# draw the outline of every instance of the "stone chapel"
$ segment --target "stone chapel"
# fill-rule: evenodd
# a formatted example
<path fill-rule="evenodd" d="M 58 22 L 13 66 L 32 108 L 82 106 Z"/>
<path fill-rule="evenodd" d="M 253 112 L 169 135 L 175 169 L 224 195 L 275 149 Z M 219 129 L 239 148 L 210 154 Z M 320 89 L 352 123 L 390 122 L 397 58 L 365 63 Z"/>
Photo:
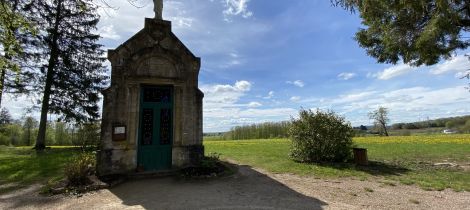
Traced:
<path fill-rule="evenodd" d="M 162 19 L 161 13 L 162 9 L 161 0 L 155 3 L 155 18 L 146 18 L 144 28 L 124 43 L 113 50 L 108 50 L 108 58 L 112 65 L 111 86 L 103 91 L 104 96 L 101 133 L 101 142 L 97 160 L 97 170 L 99 175 L 124 174 L 139 172 L 153 172 L 173 170 L 196 164 L 203 155 L 204 149 L 202 143 L 202 104 L 203 94 L 198 87 L 198 78 L 200 67 L 200 58 L 196 57 L 172 32 L 171 22 Z"/>

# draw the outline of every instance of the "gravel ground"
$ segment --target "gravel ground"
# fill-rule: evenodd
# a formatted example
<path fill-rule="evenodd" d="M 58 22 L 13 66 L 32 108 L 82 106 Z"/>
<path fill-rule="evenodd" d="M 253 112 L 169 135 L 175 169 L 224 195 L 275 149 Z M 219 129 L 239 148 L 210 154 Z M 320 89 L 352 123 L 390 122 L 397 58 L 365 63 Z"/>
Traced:
<path fill-rule="evenodd" d="M 440 191 L 425 191 L 415 186 L 408 186 L 402 185 L 392 186 L 381 183 L 377 180 L 362 181 L 349 179 L 324 180 L 311 177 L 302 177 L 290 174 L 271 174 L 259 169 L 253 169 L 248 166 L 239 166 L 239 171 L 234 176 L 208 180 L 187 180 L 172 178 L 145 179 L 132 181 L 122 184 L 111 189 L 88 193 L 82 196 L 57 196 L 47 197 L 38 195 L 39 185 L 35 185 L 9 193 L 0 195 L 0 209 L 159 209 L 460 209 L 470 209 L 470 192 L 454 192 L 450 190 Z"/>
<path fill-rule="evenodd" d="M 300 177 L 295 175 L 285 174 L 270 174 L 269 176 L 284 184 L 294 190 L 304 195 L 317 198 L 329 204 L 325 209 L 428 209 L 452 209 L 461 210 L 470 209 L 470 192 L 455 192 L 449 189 L 442 191 L 426 191 L 416 186 L 409 186 L 400 184 L 392 185 L 384 183 L 391 183 L 379 179 L 366 181 L 347 179 L 340 179 L 330 180 L 316 179 L 309 177 Z"/>

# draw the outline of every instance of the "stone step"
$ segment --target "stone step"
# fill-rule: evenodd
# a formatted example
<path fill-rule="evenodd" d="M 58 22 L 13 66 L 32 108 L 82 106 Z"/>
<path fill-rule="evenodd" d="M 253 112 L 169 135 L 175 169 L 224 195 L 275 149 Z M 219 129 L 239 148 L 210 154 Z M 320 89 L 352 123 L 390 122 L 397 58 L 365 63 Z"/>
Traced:
<path fill-rule="evenodd" d="M 142 179 L 151 178 L 166 177 L 173 176 L 177 175 L 179 170 L 166 170 L 162 171 L 156 171 L 140 172 L 132 173 L 127 175 L 128 179 Z"/>

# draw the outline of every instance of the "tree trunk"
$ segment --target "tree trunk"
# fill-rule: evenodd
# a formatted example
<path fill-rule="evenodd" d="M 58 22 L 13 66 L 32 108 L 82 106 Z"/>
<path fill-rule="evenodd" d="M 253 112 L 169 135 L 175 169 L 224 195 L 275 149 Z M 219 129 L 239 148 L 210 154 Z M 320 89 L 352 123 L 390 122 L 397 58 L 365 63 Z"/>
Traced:
<path fill-rule="evenodd" d="M 47 123 L 47 116 L 49 109 L 49 104 L 51 92 L 52 83 L 53 79 L 55 66 L 58 58 L 58 43 L 57 45 L 58 38 L 58 34 L 60 18 L 60 15 L 62 0 L 59 0 L 57 5 L 56 10 L 55 24 L 53 34 L 53 40 L 51 44 L 51 50 L 48 65 L 46 77 L 46 81 L 43 96 L 41 112 L 39 128 L 38 135 L 36 141 L 35 150 L 45 150 L 45 143 Z"/>
<path fill-rule="evenodd" d="M 49 60 L 49 65 L 47 71 L 46 81 L 42 103 L 41 113 L 40 120 L 38 135 L 35 148 L 37 150 L 41 150 L 45 149 L 45 141 L 47 126 L 47 116 L 49 109 L 49 104 L 51 91 L 53 75 L 55 61 L 56 59 L 54 58 L 56 53 L 51 53 L 51 56 Z"/>
<path fill-rule="evenodd" d="M 383 123 L 382 126 L 383 127 L 385 136 L 389 136 L 385 123 Z"/>
<path fill-rule="evenodd" d="M 27 146 L 31 146 L 31 142 L 32 144 L 31 139 L 31 130 L 28 126 L 27 131 Z"/>
<path fill-rule="evenodd" d="M 0 78 L 0 106 L 1 108 L 1 104 L 4 90 L 5 81 L 6 69 L 2 69 L 1 71 Z"/>

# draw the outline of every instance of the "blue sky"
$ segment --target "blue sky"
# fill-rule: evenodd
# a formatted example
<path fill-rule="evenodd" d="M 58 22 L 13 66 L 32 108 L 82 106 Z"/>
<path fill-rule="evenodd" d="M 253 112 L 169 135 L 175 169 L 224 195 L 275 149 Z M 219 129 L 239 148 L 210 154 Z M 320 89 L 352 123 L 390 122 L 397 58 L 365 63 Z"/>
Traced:
<path fill-rule="evenodd" d="M 450 60 L 446 60 L 434 66 L 414 68 L 403 64 L 391 65 L 378 63 L 366 55 L 365 50 L 359 47 L 353 37 L 358 28 L 362 27 L 357 15 L 331 6 L 328 0 L 306 0 L 284 1 L 260 0 L 165 0 L 163 18 L 172 21 L 174 32 L 195 55 L 202 58 L 199 86 L 205 92 L 204 107 L 204 132 L 225 131 L 233 126 L 270 121 L 288 120 L 291 116 L 295 117 L 300 108 L 330 109 L 346 117 L 354 126 L 371 123 L 367 116 L 368 112 L 380 106 L 389 108 L 392 123 L 470 114 L 470 92 L 465 88 L 469 80 L 458 79 L 470 66 L 470 62 L 464 56 L 465 52 L 459 52 Z M 115 48 L 141 29 L 144 23 L 144 17 L 153 17 L 153 6 L 151 0 L 141 0 L 137 3 L 141 8 L 132 6 L 124 0 L 110 2 L 117 10 L 108 9 L 101 11 L 102 15 L 99 31 L 103 38 L 101 42 L 109 49 Z M 15 100 L 6 96 L 5 106 L 17 117 L 21 116 L 28 101 L 25 97 Z"/>

